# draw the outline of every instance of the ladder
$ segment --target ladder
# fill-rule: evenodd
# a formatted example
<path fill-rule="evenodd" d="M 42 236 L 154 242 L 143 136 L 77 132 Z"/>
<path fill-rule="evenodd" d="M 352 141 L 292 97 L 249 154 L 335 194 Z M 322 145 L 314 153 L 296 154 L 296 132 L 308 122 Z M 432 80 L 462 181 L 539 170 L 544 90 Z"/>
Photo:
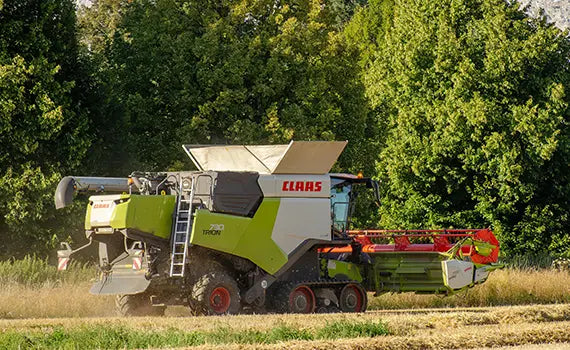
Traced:
<path fill-rule="evenodd" d="M 184 195 L 183 180 L 180 181 L 179 191 L 177 201 L 177 206 L 175 216 L 175 223 L 173 232 L 172 249 L 170 271 L 170 277 L 184 277 L 187 254 L 189 245 L 189 241 L 192 225 L 192 203 L 194 199 L 195 185 L 194 179 L 192 179 L 191 185 L 190 194 L 188 199 L 184 199 L 183 193 Z"/>

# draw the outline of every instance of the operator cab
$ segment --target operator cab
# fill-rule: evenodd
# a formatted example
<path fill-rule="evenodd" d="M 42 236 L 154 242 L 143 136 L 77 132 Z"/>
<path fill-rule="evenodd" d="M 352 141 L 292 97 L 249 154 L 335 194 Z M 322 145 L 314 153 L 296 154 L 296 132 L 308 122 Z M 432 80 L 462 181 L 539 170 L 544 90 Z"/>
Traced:
<path fill-rule="evenodd" d="M 331 174 L 331 209 L 332 225 L 333 239 L 344 239 L 346 231 L 350 229 L 352 215 L 354 208 L 354 201 L 359 193 L 352 186 L 356 184 L 365 184 L 367 188 L 372 188 L 374 192 L 374 197 L 378 205 L 380 202 L 379 195 L 378 182 L 369 178 L 365 178 L 350 174 Z"/>

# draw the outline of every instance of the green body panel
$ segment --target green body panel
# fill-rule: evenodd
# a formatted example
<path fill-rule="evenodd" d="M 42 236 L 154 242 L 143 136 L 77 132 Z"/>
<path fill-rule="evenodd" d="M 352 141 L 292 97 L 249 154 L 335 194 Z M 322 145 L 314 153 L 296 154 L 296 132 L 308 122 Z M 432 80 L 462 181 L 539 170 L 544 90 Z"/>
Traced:
<path fill-rule="evenodd" d="M 116 205 L 110 219 L 110 227 L 117 229 L 133 229 L 169 240 L 172 227 L 172 216 L 175 209 L 176 200 L 176 196 L 164 195 L 132 195 L 124 194 L 120 196 L 122 202 Z M 91 209 L 91 203 L 87 209 L 85 225 L 85 229 L 91 229 L 90 219 Z"/>
<path fill-rule="evenodd" d="M 270 274 L 277 272 L 289 259 L 271 238 L 273 229 L 280 203 L 280 198 L 265 198 L 257 210 L 253 218 L 216 213 L 212 213 L 207 210 L 196 210 L 190 242 L 192 244 L 228 253 L 248 259 Z"/>
<path fill-rule="evenodd" d="M 326 277 L 340 279 L 347 279 L 355 281 L 362 282 L 363 280 L 360 269 L 359 265 L 350 262 L 333 260 L 325 259 L 321 259 L 321 263 L 326 267 L 326 271 L 328 272 L 328 276 L 323 276 Z"/>
<path fill-rule="evenodd" d="M 450 290 L 444 284 L 441 262 L 449 258 L 444 254 L 435 252 L 431 253 L 423 252 L 385 252 L 383 253 L 370 253 L 373 263 L 366 266 L 366 285 L 367 289 L 378 293 L 389 292 L 444 293 Z"/>
<path fill-rule="evenodd" d="M 92 229 L 91 222 L 91 214 L 92 206 L 91 202 L 89 202 L 86 210 L 86 214 L 85 218 L 84 225 L 85 230 L 90 230 Z"/>

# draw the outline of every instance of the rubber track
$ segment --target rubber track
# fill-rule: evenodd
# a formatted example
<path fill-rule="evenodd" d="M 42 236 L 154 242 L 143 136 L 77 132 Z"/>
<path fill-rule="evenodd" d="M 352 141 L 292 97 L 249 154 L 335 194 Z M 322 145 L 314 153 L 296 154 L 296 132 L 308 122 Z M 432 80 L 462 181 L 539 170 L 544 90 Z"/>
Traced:
<path fill-rule="evenodd" d="M 270 287 L 270 291 L 267 298 L 272 310 L 278 313 L 290 313 L 289 308 L 289 295 L 293 289 L 300 285 L 304 285 L 308 286 L 312 289 L 316 287 L 318 288 L 333 287 L 342 287 L 349 284 L 355 284 L 360 285 L 358 281 L 347 280 L 321 279 L 320 280 L 290 281 L 277 282 L 272 286 Z M 331 308 L 331 312 L 337 312 L 337 310 Z"/>

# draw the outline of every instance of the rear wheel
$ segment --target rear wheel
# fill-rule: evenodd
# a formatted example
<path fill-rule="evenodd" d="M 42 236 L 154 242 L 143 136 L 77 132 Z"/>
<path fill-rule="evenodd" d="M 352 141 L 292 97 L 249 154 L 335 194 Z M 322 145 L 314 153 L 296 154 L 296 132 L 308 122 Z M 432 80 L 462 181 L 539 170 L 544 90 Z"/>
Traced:
<path fill-rule="evenodd" d="M 241 308 L 239 290 L 236 281 L 224 271 L 220 270 L 215 270 L 205 274 L 198 278 L 191 291 L 190 302 L 191 307 L 196 314 L 209 315 L 238 314 Z"/>
<path fill-rule="evenodd" d="M 344 312 L 365 312 L 367 305 L 367 296 L 365 291 L 360 285 L 356 284 L 346 284 L 341 291 L 340 295 L 339 302 L 340 309 Z"/>
<path fill-rule="evenodd" d="M 150 295 L 147 293 L 139 293 L 141 294 L 127 295 L 117 295 L 115 301 L 116 310 L 119 316 L 163 316 L 166 308 L 165 306 L 152 306 Z"/>
<path fill-rule="evenodd" d="M 282 313 L 314 313 L 316 306 L 316 301 L 315 294 L 309 286 L 302 284 L 291 284 L 288 283 L 275 286 L 275 290 L 273 303 L 275 311 Z"/>

